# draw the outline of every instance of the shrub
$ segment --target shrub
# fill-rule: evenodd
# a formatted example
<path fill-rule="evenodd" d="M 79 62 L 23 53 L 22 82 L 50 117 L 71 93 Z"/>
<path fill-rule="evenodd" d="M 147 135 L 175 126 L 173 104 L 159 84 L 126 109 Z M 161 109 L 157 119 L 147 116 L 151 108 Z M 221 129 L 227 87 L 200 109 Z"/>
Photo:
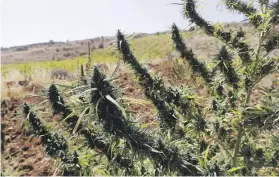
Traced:
<path fill-rule="evenodd" d="M 102 35 L 100 42 L 98 46 L 99 49 L 103 49 L 104 47 L 104 41 L 105 43 L 104 38 Z"/>
<path fill-rule="evenodd" d="M 52 40 L 51 40 L 47 43 L 50 45 L 52 45 L 56 43 Z"/>
<path fill-rule="evenodd" d="M 71 48 L 63 47 L 62 50 L 66 52 L 69 51 L 73 50 L 75 49 Z"/>
<path fill-rule="evenodd" d="M 64 79 L 71 79 L 72 77 L 70 73 L 68 73 L 70 72 L 64 69 L 55 69 L 51 71 L 51 78 L 53 79 L 57 78 L 55 79 L 61 79 L 59 80 Z"/>
<path fill-rule="evenodd" d="M 98 46 L 99 49 L 103 49 L 104 47 L 104 43 L 102 42 L 100 42 Z"/>
<path fill-rule="evenodd" d="M 74 56 L 74 54 L 70 52 L 66 52 L 68 53 L 64 53 L 63 56 L 67 58 L 73 56 Z"/>
<path fill-rule="evenodd" d="M 22 46 L 24 47 L 17 47 L 13 50 L 18 51 L 27 51 L 28 49 L 28 47 L 26 46 Z"/>
<path fill-rule="evenodd" d="M 83 56 L 88 54 L 86 53 L 88 52 L 77 52 L 79 56 L 80 55 Z"/>

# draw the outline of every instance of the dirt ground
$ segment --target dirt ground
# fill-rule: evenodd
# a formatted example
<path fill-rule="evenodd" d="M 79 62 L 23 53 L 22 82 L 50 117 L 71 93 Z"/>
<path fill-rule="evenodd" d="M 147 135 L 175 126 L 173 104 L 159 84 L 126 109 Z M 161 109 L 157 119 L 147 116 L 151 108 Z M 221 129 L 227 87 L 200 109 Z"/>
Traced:
<path fill-rule="evenodd" d="M 13 176 L 19 175 L 28 176 L 45 176 L 52 175 L 56 168 L 55 162 L 49 157 L 45 154 L 39 138 L 33 137 L 30 132 L 23 126 L 24 118 L 21 113 L 21 109 L 23 102 L 27 101 L 32 103 L 32 99 L 25 99 L 21 100 L 15 99 L 10 100 L 12 101 L 8 101 L 8 108 L 5 108 L 4 115 L 2 115 L 2 119 L 1 123 L 4 141 L 4 148 L 2 152 L 1 161 L 1 172 L 4 172 L 4 175 Z"/>

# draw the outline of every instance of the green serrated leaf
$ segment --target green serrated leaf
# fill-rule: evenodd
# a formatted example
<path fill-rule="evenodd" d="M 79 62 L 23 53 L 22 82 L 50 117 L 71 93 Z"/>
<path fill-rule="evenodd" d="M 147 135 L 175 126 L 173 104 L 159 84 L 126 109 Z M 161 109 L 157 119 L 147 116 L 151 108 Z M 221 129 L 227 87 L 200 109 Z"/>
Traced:
<path fill-rule="evenodd" d="M 74 110 L 72 113 L 67 116 L 63 119 L 62 119 L 58 121 L 64 122 L 71 117 L 75 115 L 75 114 Z"/>
<path fill-rule="evenodd" d="M 109 95 L 104 96 L 107 98 L 105 99 L 107 99 L 112 103 L 118 107 L 121 111 L 124 117 L 127 118 L 126 114 L 125 109 L 118 104 L 115 99 L 114 99 Z"/>
<path fill-rule="evenodd" d="M 240 167 L 235 167 L 227 171 L 228 172 L 230 173 L 233 172 L 240 170 L 246 167 L 247 166 L 242 166 Z"/>
<path fill-rule="evenodd" d="M 159 154 L 163 154 L 164 156 L 166 155 L 162 152 L 157 150 L 150 146 L 146 144 L 142 144 L 145 146 L 150 148 L 152 152 L 158 153 Z"/>
<path fill-rule="evenodd" d="M 85 113 L 89 108 L 90 110 L 90 106 L 89 106 L 85 108 L 79 117 L 79 118 L 73 130 L 73 134 L 75 134 L 79 125 L 82 120 L 83 116 L 84 118 Z"/>
<path fill-rule="evenodd" d="M 148 123 L 141 125 L 141 129 L 145 129 L 149 127 L 151 123 L 150 121 L 149 123 Z"/>
<path fill-rule="evenodd" d="M 195 99 L 196 97 L 196 95 L 191 95 L 193 96 L 187 96 L 187 98 L 191 99 Z"/>
<path fill-rule="evenodd" d="M 82 86 L 71 89 L 68 91 L 64 93 L 69 93 L 75 90 L 81 89 L 82 88 L 86 88 L 90 86 L 85 85 L 87 86 Z"/>
<path fill-rule="evenodd" d="M 207 161 L 209 153 L 209 152 L 211 145 L 211 143 L 207 148 L 205 152 L 204 159 L 205 164 L 206 164 L 208 160 Z"/>
<path fill-rule="evenodd" d="M 205 165 L 204 160 L 202 158 L 198 158 L 198 162 L 200 162 L 198 164 L 202 167 L 206 166 Z"/>
<path fill-rule="evenodd" d="M 92 88 L 90 89 L 89 89 L 85 91 L 84 91 L 77 96 L 80 96 L 84 94 L 89 92 L 99 90 L 96 88 Z"/>

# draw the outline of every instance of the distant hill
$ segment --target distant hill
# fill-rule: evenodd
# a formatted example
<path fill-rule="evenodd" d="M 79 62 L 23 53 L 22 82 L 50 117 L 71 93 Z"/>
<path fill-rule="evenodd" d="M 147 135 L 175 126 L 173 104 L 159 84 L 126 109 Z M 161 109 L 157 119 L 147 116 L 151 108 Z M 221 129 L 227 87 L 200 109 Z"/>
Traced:
<path fill-rule="evenodd" d="M 12 64 L 28 62 L 45 61 L 51 61 L 62 60 L 88 55 L 88 42 L 90 43 L 91 49 L 91 53 L 98 55 L 99 58 L 112 57 L 116 54 L 113 46 L 115 43 L 115 36 L 108 36 L 106 37 L 99 37 L 88 39 L 63 42 L 58 42 L 52 41 L 27 45 L 17 46 L 6 48 L 1 48 L 1 64 Z M 170 31 L 164 31 L 151 34 L 143 33 L 131 34 L 127 36 L 131 44 L 134 53 L 141 59 L 152 59 L 166 57 L 173 49 Z M 182 29 L 182 33 L 187 45 L 197 52 L 201 60 L 205 59 L 212 58 L 222 44 L 222 43 L 214 38 L 207 36 L 196 27 L 193 27 L 186 30 Z M 256 45 L 255 35 L 254 37 L 255 32 L 252 26 L 245 23 L 229 23 L 224 25 L 235 31 L 241 26 L 246 33 L 247 39 Z M 279 26 L 276 31 L 279 32 Z"/>

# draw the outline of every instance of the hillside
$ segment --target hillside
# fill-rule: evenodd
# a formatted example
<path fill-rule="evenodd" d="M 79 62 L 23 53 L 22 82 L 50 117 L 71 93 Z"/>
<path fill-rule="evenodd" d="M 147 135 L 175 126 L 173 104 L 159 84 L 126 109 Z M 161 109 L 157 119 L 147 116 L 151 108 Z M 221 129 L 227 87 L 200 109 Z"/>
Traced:
<path fill-rule="evenodd" d="M 9 68 L 22 70 L 23 71 L 30 70 L 31 68 L 61 68 L 69 70 L 75 70 L 78 62 L 80 64 L 86 62 L 88 51 L 88 42 L 90 43 L 93 62 L 114 62 L 118 60 L 115 43 L 115 37 L 99 37 L 97 38 L 76 41 L 58 42 L 49 41 L 48 43 L 44 43 L 22 46 L 1 49 L 1 64 L 3 65 L 1 71 L 3 75 Z M 169 57 L 175 55 L 171 38 L 170 32 L 165 32 L 159 33 L 155 34 L 137 34 L 129 36 L 129 41 L 132 49 L 138 59 L 143 60 L 160 59 Z M 214 38 L 206 35 L 197 28 L 193 31 L 183 31 L 183 37 L 187 45 L 195 51 L 199 59 L 205 61 L 213 58 L 217 50 L 221 47 L 222 43 Z M 253 27 L 245 24 L 232 23 L 230 24 L 225 24 L 233 30 L 238 28 L 241 26 L 246 33 L 247 40 L 255 46 L 257 43 L 254 33 Z"/>

